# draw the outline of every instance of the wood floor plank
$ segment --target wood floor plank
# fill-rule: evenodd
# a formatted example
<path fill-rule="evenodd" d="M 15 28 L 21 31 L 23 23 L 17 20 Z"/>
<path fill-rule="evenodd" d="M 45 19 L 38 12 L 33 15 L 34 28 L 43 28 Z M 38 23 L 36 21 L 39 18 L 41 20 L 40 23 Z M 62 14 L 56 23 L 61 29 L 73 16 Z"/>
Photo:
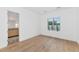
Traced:
<path fill-rule="evenodd" d="M 48 36 L 39 35 L 41 36 L 37 36 L 33 38 L 20 42 L 10 45 L 8 47 L 1 49 L 0 48 L 0 52 L 78 52 L 79 50 L 79 44 L 76 43 L 76 42 L 65 40 L 60 39 L 51 37 L 46 37 Z"/>

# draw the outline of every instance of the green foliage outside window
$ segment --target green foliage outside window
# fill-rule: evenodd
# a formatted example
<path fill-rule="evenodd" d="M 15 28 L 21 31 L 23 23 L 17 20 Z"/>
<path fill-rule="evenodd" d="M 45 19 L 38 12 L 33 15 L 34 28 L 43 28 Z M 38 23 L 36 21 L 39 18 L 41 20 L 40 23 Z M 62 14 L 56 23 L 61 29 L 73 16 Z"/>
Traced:
<path fill-rule="evenodd" d="M 49 31 L 53 30 L 60 31 L 60 17 L 55 17 L 53 18 L 49 18 L 48 21 L 48 30 L 51 30 Z M 49 20 L 52 19 L 51 21 Z"/>

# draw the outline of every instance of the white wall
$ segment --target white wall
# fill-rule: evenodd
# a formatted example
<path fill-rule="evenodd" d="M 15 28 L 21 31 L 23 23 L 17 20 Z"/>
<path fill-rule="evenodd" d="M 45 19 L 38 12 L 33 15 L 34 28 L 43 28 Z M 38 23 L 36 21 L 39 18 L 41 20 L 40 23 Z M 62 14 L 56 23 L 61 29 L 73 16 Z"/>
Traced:
<path fill-rule="evenodd" d="M 77 19 L 76 23 L 78 23 L 76 25 L 77 29 L 76 33 L 77 31 L 77 36 L 76 34 L 78 43 L 79 43 L 79 6 L 77 9 L 76 7 L 76 11 L 77 15 L 76 13 Z"/>
<path fill-rule="evenodd" d="M 20 25 L 19 24 L 20 29 L 20 41 L 22 41 L 32 37 L 35 36 L 36 36 L 40 34 L 39 26 L 40 27 L 39 21 L 40 19 L 40 15 L 34 13 L 30 11 L 26 10 L 22 8 L 0 8 L 0 48 L 6 47 L 8 43 L 7 41 L 8 39 L 8 31 L 7 33 L 8 27 L 8 23 L 7 12 L 10 11 L 16 12 L 20 14 L 20 21 L 19 19 Z"/>
<path fill-rule="evenodd" d="M 63 9 L 57 10 L 53 12 L 43 15 L 42 19 L 43 18 L 41 21 L 42 22 L 41 25 L 41 29 L 42 27 L 41 32 L 43 35 L 48 35 L 49 36 L 61 38 L 74 41 L 77 41 L 77 35 L 76 37 L 77 33 L 76 30 L 77 32 L 76 22 L 77 24 L 76 20 L 77 22 L 76 9 L 77 8 L 66 8 L 68 9 Z M 53 17 L 54 16 L 61 16 L 61 31 L 57 32 L 58 31 L 50 31 L 52 32 L 48 31 L 47 24 L 47 17 Z"/>
<path fill-rule="evenodd" d="M 36 36 L 40 34 L 40 30 L 39 27 L 40 27 L 40 22 L 39 21 L 40 20 L 40 15 L 37 14 L 35 14 L 33 12 L 29 12 L 28 10 L 24 10 L 24 12 L 21 13 L 20 17 L 21 17 L 21 20 L 20 20 L 20 30 L 21 32 L 20 32 L 20 38 L 22 39 L 20 41 L 33 37 L 33 36 Z M 22 17 L 21 16 L 22 16 Z"/>
<path fill-rule="evenodd" d="M 6 13 L 5 9 L 4 8 L 0 8 L 0 48 L 2 48 L 6 46 L 7 44 L 7 37 L 8 39 L 7 34 L 7 27 L 6 23 L 7 25 Z"/>

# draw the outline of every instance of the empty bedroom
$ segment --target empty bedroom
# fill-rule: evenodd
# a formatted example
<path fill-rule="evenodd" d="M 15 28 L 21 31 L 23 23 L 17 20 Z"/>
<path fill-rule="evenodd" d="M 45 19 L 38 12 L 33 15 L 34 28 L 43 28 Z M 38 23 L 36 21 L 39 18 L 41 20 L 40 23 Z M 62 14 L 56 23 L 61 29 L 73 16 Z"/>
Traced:
<path fill-rule="evenodd" d="M 79 50 L 79 30 L 78 32 L 79 28 L 79 7 L 0 7 L 0 52 L 78 52 Z"/>

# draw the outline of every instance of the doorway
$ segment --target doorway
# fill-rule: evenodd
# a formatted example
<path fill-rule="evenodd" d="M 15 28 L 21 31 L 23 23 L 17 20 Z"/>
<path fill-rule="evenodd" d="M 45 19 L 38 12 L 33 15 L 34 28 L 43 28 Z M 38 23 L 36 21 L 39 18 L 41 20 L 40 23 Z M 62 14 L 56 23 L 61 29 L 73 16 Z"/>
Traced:
<path fill-rule="evenodd" d="M 8 45 L 15 44 L 13 43 L 19 42 L 19 13 L 14 12 L 12 11 L 8 11 Z"/>

